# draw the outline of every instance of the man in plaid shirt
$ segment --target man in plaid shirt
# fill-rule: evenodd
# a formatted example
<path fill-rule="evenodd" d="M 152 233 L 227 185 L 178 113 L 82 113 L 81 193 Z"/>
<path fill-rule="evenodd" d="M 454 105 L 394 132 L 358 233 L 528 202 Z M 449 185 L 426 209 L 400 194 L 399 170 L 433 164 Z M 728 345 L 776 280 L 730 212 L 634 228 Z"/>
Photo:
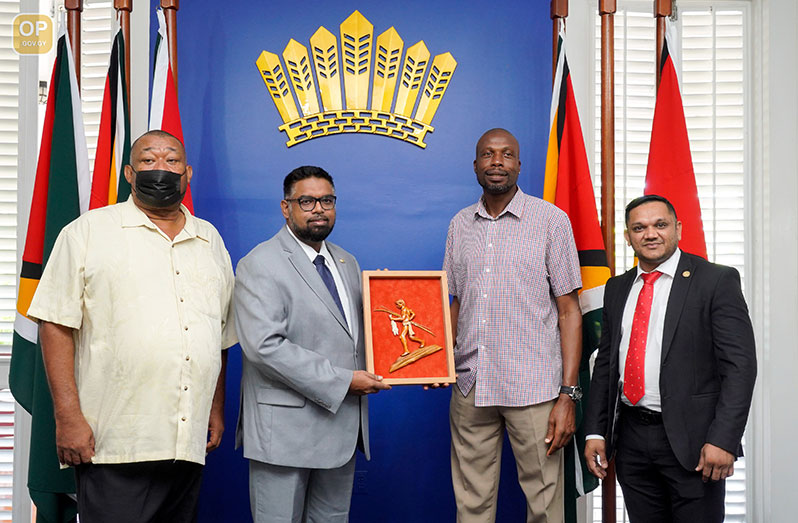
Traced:
<path fill-rule="evenodd" d="M 527 499 L 527 521 L 555 523 L 563 520 L 563 461 L 561 448 L 569 441 L 575 429 L 575 402 L 582 396 L 576 380 L 581 356 L 581 315 L 577 293 L 581 285 L 579 261 L 569 220 L 566 214 L 553 205 L 523 193 L 517 185 L 520 166 L 518 141 L 504 129 L 491 129 L 477 142 L 474 169 L 484 193 L 478 202 L 460 211 L 452 220 L 448 232 L 444 264 L 452 297 L 451 312 L 456 342 L 455 359 L 458 376 L 450 407 L 452 475 L 459 523 L 495 521 L 501 451 L 505 427 L 517 462 L 519 481 Z"/>

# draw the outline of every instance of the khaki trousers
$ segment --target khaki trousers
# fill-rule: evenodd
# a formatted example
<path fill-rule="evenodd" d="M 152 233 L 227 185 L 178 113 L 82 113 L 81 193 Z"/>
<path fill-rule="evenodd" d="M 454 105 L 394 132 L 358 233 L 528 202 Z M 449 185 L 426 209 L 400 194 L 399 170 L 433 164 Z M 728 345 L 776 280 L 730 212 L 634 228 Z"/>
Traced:
<path fill-rule="evenodd" d="M 474 386 L 466 398 L 455 385 L 450 405 L 450 423 L 452 436 L 451 459 L 452 477 L 457 509 L 457 523 L 491 523 L 495 522 L 504 430 L 506 428 L 517 465 L 519 484 L 527 497 L 527 523 L 561 523 L 563 519 L 563 464 L 562 449 L 550 457 L 546 456 L 548 446 L 544 441 L 548 426 L 548 418 L 555 401 L 523 407 L 474 407 Z"/>

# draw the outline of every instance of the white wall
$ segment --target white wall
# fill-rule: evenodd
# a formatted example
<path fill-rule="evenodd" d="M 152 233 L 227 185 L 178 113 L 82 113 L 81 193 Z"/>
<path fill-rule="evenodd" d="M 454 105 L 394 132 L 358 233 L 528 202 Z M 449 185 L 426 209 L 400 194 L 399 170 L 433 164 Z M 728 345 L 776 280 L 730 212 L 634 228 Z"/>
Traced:
<path fill-rule="evenodd" d="M 798 102 L 798 35 L 798 4 L 793 0 L 764 0 L 756 2 L 759 13 L 758 30 L 762 46 L 753 59 L 763 65 L 755 95 L 761 108 L 761 131 L 755 139 L 755 154 L 759 154 L 753 178 L 753 238 L 754 307 L 760 353 L 758 387 L 751 425 L 752 443 L 753 521 L 787 523 L 798 520 L 798 498 L 794 490 L 795 466 L 798 462 L 798 413 L 795 405 L 798 376 Z"/>

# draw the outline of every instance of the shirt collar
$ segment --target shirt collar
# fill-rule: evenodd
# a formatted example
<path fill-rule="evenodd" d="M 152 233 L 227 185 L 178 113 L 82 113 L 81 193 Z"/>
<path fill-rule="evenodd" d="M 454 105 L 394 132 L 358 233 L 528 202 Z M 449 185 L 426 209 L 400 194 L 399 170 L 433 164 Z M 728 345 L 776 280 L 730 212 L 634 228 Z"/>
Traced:
<path fill-rule="evenodd" d="M 121 218 L 121 223 L 122 227 L 137 227 L 142 226 L 157 231 L 161 231 L 141 209 L 136 206 L 131 194 L 126 201 L 120 204 Z M 197 219 L 189 212 L 186 206 L 181 203 L 180 208 L 185 217 L 185 224 L 173 241 L 176 242 L 196 237 L 205 241 L 209 241 L 208 237 L 202 233 L 197 223 Z"/>
<path fill-rule="evenodd" d="M 498 219 L 507 213 L 516 217 L 517 218 L 521 218 L 524 210 L 524 204 L 523 200 L 524 194 L 519 185 L 515 194 L 512 199 L 501 213 L 495 218 L 488 213 L 484 203 L 483 196 L 478 200 L 475 212 L 475 218 L 479 217 L 491 220 Z"/>
<path fill-rule="evenodd" d="M 674 253 L 664 262 L 657 266 L 654 270 L 662 273 L 672 278 L 673 278 L 676 272 L 682 251 L 677 247 Z M 637 270 L 636 281 L 639 280 L 644 272 L 638 263 Z"/>
<path fill-rule="evenodd" d="M 322 241 L 320 250 L 317 252 L 309 245 L 299 240 L 289 226 L 286 223 L 285 227 L 293 239 L 298 243 L 300 247 L 312 263 L 318 255 L 322 255 L 325 259 L 326 264 L 333 267 L 333 258 L 326 245 L 326 241 Z"/>

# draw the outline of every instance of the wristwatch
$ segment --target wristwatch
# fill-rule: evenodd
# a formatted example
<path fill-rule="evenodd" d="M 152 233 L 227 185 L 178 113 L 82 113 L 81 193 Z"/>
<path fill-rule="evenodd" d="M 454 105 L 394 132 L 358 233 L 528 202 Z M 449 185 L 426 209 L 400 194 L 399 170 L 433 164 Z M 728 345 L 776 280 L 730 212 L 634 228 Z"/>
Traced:
<path fill-rule="evenodd" d="M 581 387 L 577 385 L 578 386 L 561 386 L 559 392 L 561 394 L 565 394 L 569 396 L 574 402 L 579 402 L 583 396 L 583 392 Z"/>

